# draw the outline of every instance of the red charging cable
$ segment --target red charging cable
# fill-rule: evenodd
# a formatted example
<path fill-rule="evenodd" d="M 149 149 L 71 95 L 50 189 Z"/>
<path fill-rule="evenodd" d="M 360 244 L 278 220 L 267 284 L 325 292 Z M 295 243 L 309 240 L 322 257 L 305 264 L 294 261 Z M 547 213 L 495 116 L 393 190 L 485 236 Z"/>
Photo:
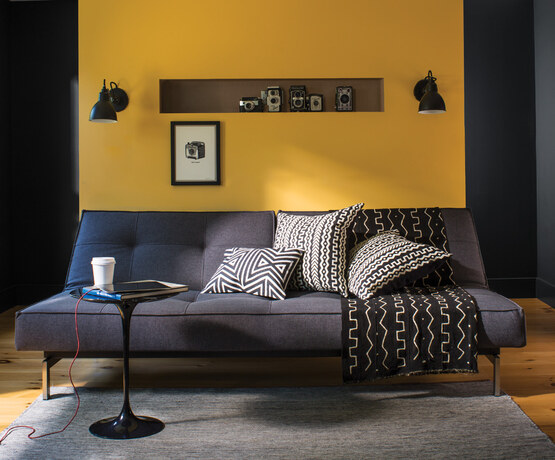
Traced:
<path fill-rule="evenodd" d="M 80 398 L 72 377 L 72 368 L 78 356 L 80 348 L 80 344 L 78 328 L 77 315 L 78 307 L 81 301 L 92 289 L 91 289 L 81 295 L 76 304 L 74 316 L 75 318 L 75 328 L 77 343 L 77 349 L 74 357 L 69 367 L 69 378 L 74 391 L 74 393 L 77 399 L 77 405 L 74 414 L 66 425 L 60 430 L 40 435 L 34 436 L 33 435 L 36 431 L 35 427 L 21 425 L 13 426 L 9 428 L 0 440 L 0 445 L 14 430 L 21 428 L 26 428 L 32 431 L 26 436 L 30 439 L 36 439 L 60 433 L 66 430 L 76 417 L 80 406 Z"/>

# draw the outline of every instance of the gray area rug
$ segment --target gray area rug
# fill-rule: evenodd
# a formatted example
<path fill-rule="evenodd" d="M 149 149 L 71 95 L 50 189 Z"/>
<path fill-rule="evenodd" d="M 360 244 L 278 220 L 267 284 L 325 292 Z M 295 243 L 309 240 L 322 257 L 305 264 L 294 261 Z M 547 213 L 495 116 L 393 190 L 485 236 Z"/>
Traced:
<path fill-rule="evenodd" d="M 99 419 L 118 415 L 122 401 L 121 390 L 81 389 L 81 409 L 75 421 L 64 433 L 36 440 L 26 439 L 27 430 L 18 430 L 0 445 L 0 459 L 190 459 L 199 458 L 222 459 L 262 459 L 275 458 L 292 459 L 451 458 L 526 458 L 530 459 L 555 458 L 555 445 L 532 422 L 508 396 L 492 397 L 490 381 L 465 383 L 295 388 L 203 389 L 136 389 L 131 391 L 131 401 L 135 414 L 157 417 L 166 423 L 166 428 L 155 436 L 131 440 L 106 440 L 89 435 L 88 426 Z M 13 424 L 35 425 L 39 434 L 63 428 L 75 409 L 75 400 L 68 388 L 53 388 L 54 399 L 47 401 L 38 398 Z"/>

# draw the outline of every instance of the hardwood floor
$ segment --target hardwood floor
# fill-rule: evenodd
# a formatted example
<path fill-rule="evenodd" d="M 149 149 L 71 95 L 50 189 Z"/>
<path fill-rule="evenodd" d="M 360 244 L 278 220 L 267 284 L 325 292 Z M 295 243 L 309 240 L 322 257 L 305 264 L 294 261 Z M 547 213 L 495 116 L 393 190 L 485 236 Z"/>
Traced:
<path fill-rule="evenodd" d="M 210 387 L 299 386 L 341 385 L 340 358 L 274 358 L 268 359 L 252 358 L 190 359 L 135 359 L 131 361 L 131 387 Z M 501 386 L 536 424 L 553 439 L 555 438 L 555 310 L 537 299 L 514 299 L 525 309 L 527 321 L 528 345 L 521 349 L 503 349 L 501 355 Z M 41 366 L 42 354 L 38 352 L 17 352 L 14 348 L 14 314 L 18 307 L 0 314 L 0 431 L 12 422 L 41 392 Z M 74 380 L 78 386 L 121 388 L 121 359 L 80 359 L 75 365 L 73 371 Z M 379 382 L 388 384 L 421 382 L 462 381 L 492 379 L 492 366 L 486 358 L 480 357 L 479 366 L 481 373 L 473 375 L 436 375 L 396 378 Z M 52 368 L 52 383 L 57 386 L 69 386 L 67 373 L 70 360 L 63 360 Z"/>

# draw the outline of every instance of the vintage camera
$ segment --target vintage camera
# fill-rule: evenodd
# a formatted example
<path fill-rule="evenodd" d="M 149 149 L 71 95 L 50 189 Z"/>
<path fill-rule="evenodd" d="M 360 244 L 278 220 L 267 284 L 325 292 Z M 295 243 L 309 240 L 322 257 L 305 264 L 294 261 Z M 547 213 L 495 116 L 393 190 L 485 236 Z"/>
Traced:
<path fill-rule="evenodd" d="M 240 112 L 263 112 L 264 108 L 263 100 L 261 98 L 253 97 L 243 97 L 240 101 L 240 107 L 239 105 Z"/>
<path fill-rule="evenodd" d="M 307 98 L 308 102 L 308 109 L 311 111 L 317 112 L 319 111 L 323 111 L 323 95 L 319 94 L 309 94 Z"/>
<path fill-rule="evenodd" d="M 308 111 L 307 105 L 306 94 L 306 86 L 291 86 L 289 89 L 289 93 L 290 111 L 294 112 L 297 111 Z"/>
<path fill-rule="evenodd" d="M 336 111 L 353 111 L 353 88 L 350 86 L 337 86 L 336 89 Z"/>
<path fill-rule="evenodd" d="M 190 141 L 185 146 L 185 154 L 186 158 L 191 159 L 199 160 L 200 159 L 205 158 L 205 143 L 198 141 Z"/>
<path fill-rule="evenodd" d="M 280 112 L 282 103 L 282 89 L 278 86 L 270 86 L 265 93 L 266 95 L 266 103 L 268 106 L 268 112 Z"/>

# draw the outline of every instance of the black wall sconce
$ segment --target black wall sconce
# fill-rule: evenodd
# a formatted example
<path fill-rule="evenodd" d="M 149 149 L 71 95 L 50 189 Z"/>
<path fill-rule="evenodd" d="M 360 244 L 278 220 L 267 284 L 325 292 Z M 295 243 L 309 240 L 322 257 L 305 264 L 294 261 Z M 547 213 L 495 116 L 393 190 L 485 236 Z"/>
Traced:
<path fill-rule="evenodd" d="M 99 100 L 93 107 L 90 113 L 89 120 L 94 122 L 109 123 L 113 123 L 117 122 L 117 117 L 116 112 L 119 112 L 123 110 L 127 107 L 129 100 L 127 93 L 123 89 L 119 88 L 115 82 L 110 82 L 110 91 L 106 87 L 106 80 L 104 80 L 103 87 L 99 95 Z"/>
<path fill-rule="evenodd" d="M 414 88 L 414 95 L 416 99 L 420 101 L 418 113 L 423 114 L 434 114 L 447 112 L 446 111 L 444 100 L 438 92 L 437 84 L 435 83 L 436 79 L 432 74 L 430 69 L 427 76 L 423 79 L 417 82 Z"/>

